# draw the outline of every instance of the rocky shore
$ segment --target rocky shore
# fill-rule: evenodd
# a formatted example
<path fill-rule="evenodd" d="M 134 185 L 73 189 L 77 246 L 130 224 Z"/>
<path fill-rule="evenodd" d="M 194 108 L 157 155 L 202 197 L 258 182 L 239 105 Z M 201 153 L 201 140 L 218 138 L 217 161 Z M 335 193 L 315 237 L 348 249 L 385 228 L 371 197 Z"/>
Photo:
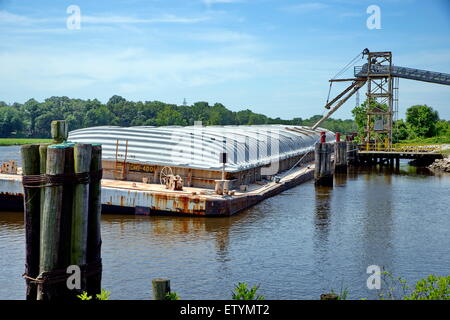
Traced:
<path fill-rule="evenodd" d="M 447 172 L 450 172 L 450 157 L 448 156 L 442 159 L 436 159 L 429 167 L 430 169 L 439 170 Z"/>

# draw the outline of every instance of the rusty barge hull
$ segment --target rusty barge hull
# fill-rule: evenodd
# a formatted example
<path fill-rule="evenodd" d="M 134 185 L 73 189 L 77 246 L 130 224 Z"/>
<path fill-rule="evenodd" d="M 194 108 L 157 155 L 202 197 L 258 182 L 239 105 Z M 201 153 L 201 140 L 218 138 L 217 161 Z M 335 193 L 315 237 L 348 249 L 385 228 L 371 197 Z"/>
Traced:
<path fill-rule="evenodd" d="M 202 216 L 230 216 L 254 205 L 263 200 L 300 184 L 313 178 L 314 174 L 313 164 L 306 168 L 298 168 L 292 173 L 281 178 L 279 183 L 272 182 L 260 185 L 251 185 L 249 191 L 237 192 L 233 195 L 226 195 L 222 196 L 214 194 L 211 190 L 195 188 L 187 188 L 183 191 L 170 191 L 159 185 L 151 185 L 126 181 L 102 180 L 102 199 L 103 213 L 112 213 L 146 215 L 179 215 Z M 0 210 L 23 210 L 23 190 L 21 180 L 21 176 L 0 174 Z"/>

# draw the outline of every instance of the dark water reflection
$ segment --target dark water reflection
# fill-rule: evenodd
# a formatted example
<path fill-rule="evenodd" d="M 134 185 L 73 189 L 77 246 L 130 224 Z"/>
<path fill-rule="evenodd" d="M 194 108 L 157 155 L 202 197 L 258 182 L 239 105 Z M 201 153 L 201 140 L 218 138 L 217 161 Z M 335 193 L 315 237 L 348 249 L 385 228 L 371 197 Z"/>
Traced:
<path fill-rule="evenodd" d="M 312 182 L 296 187 L 266 201 L 234 217 L 219 218 L 146 217 L 103 215 L 102 221 L 104 269 L 103 287 L 111 290 L 113 299 L 149 299 L 151 295 L 151 279 L 158 277 L 170 277 L 173 289 L 186 299 L 228 299 L 234 284 L 240 281 L 261 285 L 261 292 L 269 299 L 316 299 L 325 291 L 348 288 L 350 298 L 375 297 L 376 292 L 366 290 L 366 267 L 373 264 L 382 266 L 396 274 L 413 281 L 431 273 L 448 276 L 450 268 L 450 210 L 450 175 L 433 175 L 426 169 L 420 171 L 403 163 L 399 171 L 373 168 L 336 176 L 334 188 L 316 188 Z M 20 213 L 0 213 L 0 220 L 0 299 L 23 299 L 24 285 L 20 276 L 23 271 L 23 221 Z"/>

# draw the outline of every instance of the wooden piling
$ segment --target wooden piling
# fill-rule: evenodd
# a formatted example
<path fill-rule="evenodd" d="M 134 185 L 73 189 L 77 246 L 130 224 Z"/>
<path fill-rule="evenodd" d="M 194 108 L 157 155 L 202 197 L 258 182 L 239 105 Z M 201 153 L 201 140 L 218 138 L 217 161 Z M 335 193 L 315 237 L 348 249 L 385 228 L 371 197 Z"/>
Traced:
<path fill-rule="evenodd" d="M 62 185 L 53 185 L 51 184 L 45 187 L 45 196 L 43 210 L 41 218 L 40 241 L 39 273 L 53 271 L 58 267 L 59 234 L 60 228 L 60 222 L 62 206 Z M 47 150 L 47 160 L 46 173 L 50 175 L 56 175 L 64 173 L 65 145 L 50 145 Z M 38 284 L 37 300 L 51 300 L 55 294 L 55 287 L 50 284 Z"/>
<path fill-rule="evenodd" d="M 55 143 L 61 143 L 67 140 L 68 134 L 68 129 L 67 124 L 65 120 L 55 120 L 51 122 L 51 135 Z"/>
<path fill-rule="evenodd" d="M 71 243 L 71 254 L 70 263 L 74 265 L 82 265 L 86 264 L 87 233 L 88 221 L 88 213 L 89 207 L 88 203 L 89 195 L 89 184 L 77 184 L 74 186 L 72 216 Z M 92 149 L 92 145 L 88 144 L 76 144 L 74 147 L 74 169 L 75 173 L 82 173 L 90 171 Z M 82 280 L 82 287 L 83 285 L 83 278 Z"/>
<path fill-rule="evenodd" d="M 101 200 L 101 179 L 91 179 L 89 190 L 89 200 L 88 223 L 87 248 L 87 255 L 86 260 L 88 264 L 101 263 L 101 232 L 100 228 L 101 222 L 101 211 L 102 207 Z M 91 295 L 95 295 L 101 292 L 101 272 L 99 272 L 86 279 L 86 291 Z M 101 145 L 92 145 L 92 159 L 90 168 L 91 172 L 99 172 L 102 168 L 102 149 Z"/>
<path fill-rule="evenodd" d="M 352 166 L 354 166 L 358 164 L 357 144 L 353 141 L 347 141 L 346 144 L 347 161 L 347 165 Z"/>
<path fill-rule="evenodd" d="M 23 172 L 26 237 L 26 250 L 25 277 L 27 284 L 26 296 L 28 300 L 55 300 L 74 296 L 66 285 L 66 268 L 70 265 L 78 265 L 82 270 L 81 289 L 85 290 L 87 286 L 85 275 L 89 277 L 89 294 L 94 295 L 101 291 L 101 246 L 100 225 L 101 203 L 101 145 L 67 143 L 67 127 L 65 121 L 53 121 L 52 126 L 52 136 L 55 142 L 65 142 L 54 145 L 44 144 L 26 145 L 21 148 Z"/>
<path fill-rule="evenodd" d="M 46 174 L 47 158 L 47 149 L 50 144 L 48 143 L 44 143 L 46 144 L 40 144 L 39 147 L 39 151 L 40 161 L 39 159 L 40 165 L 40 169 L 39 174 L 44 175 L 42 174 Z M 40 210 L 42 216 L 42 214 L 45 196 L 45 188 L 40 188 Z"/>
<path fill-rule="evenodd" d="M 335 163 L 335 172 L 338 173 L 346 173 L 347 171 L 347 145 L 345 141 L 338 141 L 340 142 L 335 142 L 334 147 L 334 151 L 335 159 L 334 157 Z"/>
<path fill-rule="evenodd" d="M 339 300 L 339 299 L 338 295 L 331 293 L 329 294 L 321 294 L 320 296 L 320 300 Z"/>
<path fill-rule="evenodd" d="M 62 269 L 70 265 L 71 235 L 72 213 L 72 207 L 73 198 L 74 186 L 73 182 L 66 182 L 63 186 L 63 208 L 61 218 L 60 243 L 61 243 L 59 253 L 59 264 Z M 65 150 L 65 160 L 64 173 L 69 175 L 74 173 L 74 144 L 66 144 L 67 148 Z"/>
<path fill-rule="evenodd" d="M 315 185 L 333 186 L 333 175 L 331 162 L 332 144 L 328 143 L 317 143 L 315 146 Z"/>
<path fill-rule="evenodd" d="M 37 278 L 39 271 L 39 240 L 40 236 L 39 232 L 40 228 L 40 188 L 24 188 L 24 211 L 25 233 L 25 248 L 26 252 L 25 257 L 25 274 L 32 278 Z M 23 175 L 38 175 L 40 172 L 39 157 L 39 145 L 35 144 L 36 145 L 25 145 L 21 147 L 21 154 Z M 37 285 L 26 279 L 26 300 L 36 300 L 37 294 Z"/>
<path fill-rule="evenodd" d="M 170 279 L 158 278 L 153 280 L 152 279 L 152 284 L 153 296 L 154 300 L 166 300 L 166 297 L 168 293 L 170 293 Z"/>

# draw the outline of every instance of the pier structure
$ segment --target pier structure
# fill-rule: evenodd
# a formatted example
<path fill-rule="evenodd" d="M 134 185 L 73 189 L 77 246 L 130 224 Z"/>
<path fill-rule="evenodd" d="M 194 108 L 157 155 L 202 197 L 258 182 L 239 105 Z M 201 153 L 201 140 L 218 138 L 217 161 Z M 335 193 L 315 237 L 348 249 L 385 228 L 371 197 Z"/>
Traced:
<path fill-rule="evenodd" d="M 436 159 L 441 159 L 443 156 L 441 152 L 442 150 L 442 146 L 437 144 L 412 144 L 405 143 L 401 144 L 394 144 L 390 145 L 378 144 L 366 144 L 358 146 L 358 161 L 360 165 L 382 165 L 399 168 L 400 163 L 400 159 L 407 159 L 415 161 L 417 163 L 430 164 Z"/>

